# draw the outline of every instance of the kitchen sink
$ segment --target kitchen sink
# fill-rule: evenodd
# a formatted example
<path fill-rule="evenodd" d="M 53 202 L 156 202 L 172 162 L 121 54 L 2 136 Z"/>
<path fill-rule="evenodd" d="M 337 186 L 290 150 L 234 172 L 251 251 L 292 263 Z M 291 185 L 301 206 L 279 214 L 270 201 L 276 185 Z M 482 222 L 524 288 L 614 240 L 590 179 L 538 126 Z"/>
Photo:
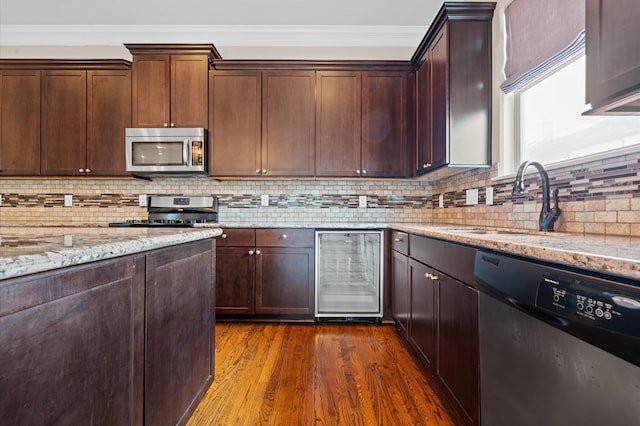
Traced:
<path fill-rule="evenodd" d="M 463 227 L 452 227 L 450 228 L 443 228 L 443 230 L 450 232 L 463 234 L 492 235 L 558 235 L 554 233 L 543 232 L 537 231 L 515 230 L 501 229 L 481 228 Z"/>

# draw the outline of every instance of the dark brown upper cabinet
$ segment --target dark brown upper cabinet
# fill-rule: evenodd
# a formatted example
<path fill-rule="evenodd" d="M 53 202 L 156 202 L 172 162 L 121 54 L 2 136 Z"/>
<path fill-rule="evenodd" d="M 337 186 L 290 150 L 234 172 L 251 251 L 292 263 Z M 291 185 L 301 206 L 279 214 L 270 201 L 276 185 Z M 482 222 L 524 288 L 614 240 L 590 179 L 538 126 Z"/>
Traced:
<path fill-rule="evenodd" d="M 261 63 L 252 63 L 253 69 L 237 69 L 215 70 L 211 71 L 211 109 L 209 125 L 211 138 L 210 143 L 210 174 L 216 176 L 281 177 L 314 175 L 314 142 L 315 124 L 314 120 L 315 76 L 314 71 L 257 68 Z"/>
<path fill-rule="evenodd" d="M 171 44 L 125 44 L 133 56 L 132 80 L 133 100 L 133 127 L 207 127 L 208 119 L 208 78 L 209 63 L 220 56 L 212 44 L 189 45 Z"/>
<path fill-rule="evenodd" d="M 586 0 L 586 102 L 592 105 L 587 114 L 640 115 L 640 46 L 638 42 L 638 22 L 640 18 L 640 3 L 636 0 L 619 0 L 608 2 L 601 0 Z"/>
<path fill-rule="evenodd" d="M 105 176 L 125 176 L 124 128 L 131 126 L 131 81 L 130 62 L 121 60 L 1 60 L 0 68 L 0 173 L 4 175 Z"/>
<path fill-rule="evenodd" d="M 403 177 L 406 173 L 406 150 L 407 74 L 403 72 L 369 71 L 318 71 L 316 81 L 316 176 L 358 177 Z"/>
<path fill-rule="evenodd" d="M 316 154 L 316 176 L 362 176 L 361 153 L 361 123 L 362 73 L 357 71 L 318 71 L 316 79 L 316 142 L 315 146 Z"/>
<path fill-rule="evenodd" d="M 261 161 L 261 139 L 262 83 L 261 72 L 256 70 L 211 70 L 209 87 L 210 91 L 209 148 L 209 174 L 216 176 L 260 176 L 262 168 Z"/>
<path fill-rule="evenodd" d="M 40 110 L 41 70 L 0 70 L 0 175 L 40 175 Z"/>
<path fill-rule="evenodd" d="M 315 71 L 269 70 L 262 73 L 262 118 L 261 175 L 266 176 L 313 176 L 315 172 L 315 153 L 314 149 L 315 137 Z"/>
<path fill-rule="evenodd" d="M 469 3 L 445 2 L 412 58 L 416 71 L 416 116 L 417 144 L 416 173 L 420 175 L 437 171 L 443 173 L 460 168 L 489 166 L 491 146 L 491 59 L 491 24 L 495 3 L 485 2 Z"/>

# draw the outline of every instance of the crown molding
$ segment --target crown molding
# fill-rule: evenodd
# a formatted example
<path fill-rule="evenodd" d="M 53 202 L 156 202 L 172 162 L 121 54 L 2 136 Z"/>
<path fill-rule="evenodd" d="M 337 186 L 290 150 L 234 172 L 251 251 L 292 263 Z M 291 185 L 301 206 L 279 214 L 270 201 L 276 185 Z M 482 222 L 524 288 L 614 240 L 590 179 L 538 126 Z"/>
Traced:
<path fill-rule="evenodd" d="M 284 47 L 405 47 L 416 48 L 426 31 L 426 27 L 418 26 L 324 26 L 317 25 L 301 26 L 286 25 L 282 26 L 260 25 L 244 26 L 238 25 L 75 25 L 1 25 L 0 30 L 0 44 L 7 46 L 120 46 L 126 43 L 212 43 L 218 46 L 241 47 L 245 46 Z"/>

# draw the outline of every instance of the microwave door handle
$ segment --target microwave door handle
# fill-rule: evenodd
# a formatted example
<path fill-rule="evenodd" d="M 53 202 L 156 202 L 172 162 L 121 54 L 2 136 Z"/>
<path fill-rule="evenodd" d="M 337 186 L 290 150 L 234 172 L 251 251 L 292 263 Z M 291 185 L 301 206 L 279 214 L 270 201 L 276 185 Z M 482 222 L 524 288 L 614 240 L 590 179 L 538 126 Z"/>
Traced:
<path fill-rule="evenodd" d="M 187 139 L 186 143 L 184 143 L 183 148 L 183 162 L 184 166 L 189 166 L 190 164 L 191 143 L 191 139 Z"/>

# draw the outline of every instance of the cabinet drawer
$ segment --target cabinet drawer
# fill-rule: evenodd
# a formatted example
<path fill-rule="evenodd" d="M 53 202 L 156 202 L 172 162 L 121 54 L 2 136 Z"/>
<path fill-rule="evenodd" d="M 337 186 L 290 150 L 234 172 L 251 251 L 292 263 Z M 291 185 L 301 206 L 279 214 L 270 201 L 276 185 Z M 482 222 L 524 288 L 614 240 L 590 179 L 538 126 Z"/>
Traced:
<path fill-rule="evenodd" d="M 409 245 L 409 237 L 407 233 L 393 230 L 391 233 L 391 245 L 392 249 L 405 255 L 408 255 Z"/>
<path fill-rule="evenodd" d="M 314 247 L 314 229 L 308 229 L 274 228 L 272 229 L 256 229 L 256 247 Z"/>
<path fill-rule="evenodd" d="M 476 249 L 468 246 L 412 234 L 410 237 L 409 249 L 410 257 L 436 269 L 458 280 L 475 287 L 474 266 Z"/>
<path fill-rule="evenodd" d="M 230 246 L 248 246 L 253 247 L 255 244 L 255 236 L 253 228 L 224 228 L 223 233 L 216 241 L 217 246 L 221 247 Z"/>

